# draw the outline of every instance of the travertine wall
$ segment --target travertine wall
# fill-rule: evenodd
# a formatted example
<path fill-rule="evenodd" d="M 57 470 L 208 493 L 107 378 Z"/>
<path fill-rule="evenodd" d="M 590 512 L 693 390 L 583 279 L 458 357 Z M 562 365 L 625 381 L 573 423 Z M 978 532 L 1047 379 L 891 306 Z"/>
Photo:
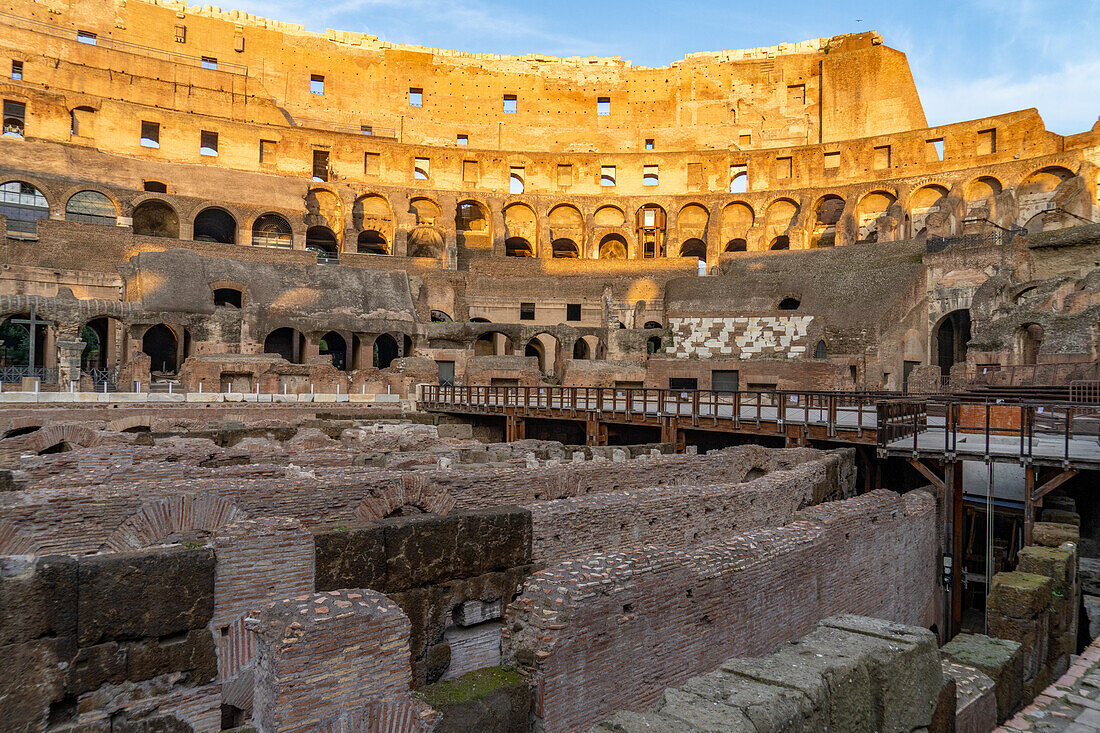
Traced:
<path fill-rule="evenodd" d="M 806 509 L 784 527 L 752 531 L 720 543 L 685 551 L 650 548 L 595 554 L 549 567 L 528 580 L 520 597 L 508 607 L 504 632 L 505 660 L 518 666 L 536 687 L 536 715 L 547 732 L 581 730 L 617 709 L 644 709 L 654 703 L 664 688 L 713 669 L 729 656 L 762 654 L 779 643 L 808 633 L 819 619 L 838 613 L 855 613 L 924 627 L 933 622 L 935 610 L 935 501 L 921 490 L 901 496 L 878 490 L 862 497 Z"/>
<path fill-rule="evenodd" d="M 673 343 L 664 352 L 676 358 L 734 358 L 747 360 L 757 357 L 768 357 L 793 359 L 810 355 L 812 348 L 807 342 L 807 330 L 814 316 L 722 317 L 670 317 L 669 322 Z"/>
<path fill-rule="evenodd" d="M 797 511 L 812 504 L 851 497 L 855 492 L 854 452 L 839 451 L 819 457 L 801 456 L 803 463 L 741 483 L 733 482 L 618 491 L 528 504 L 532 516 L 534 560 L 554 562 L 629 546 L 681 547 L 714 543 L 752 529 L 785 525 Z M 750 472 L 757 475 L 776 468 L 764 462 Z M 759 446 L 742 446 L 750 450 Z"/>

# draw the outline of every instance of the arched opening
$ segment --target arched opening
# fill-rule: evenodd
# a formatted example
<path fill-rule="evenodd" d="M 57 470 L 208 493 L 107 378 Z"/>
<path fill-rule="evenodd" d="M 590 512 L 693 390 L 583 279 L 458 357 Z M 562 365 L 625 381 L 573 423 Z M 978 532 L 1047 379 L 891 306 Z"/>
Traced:
<path fill-rule="evenodd" d="M 515 195 L 524 193 L 524 182 L 522 177 L 514 172 L 510 174 L 509 193 Z"/>
<path fill-rule="evenodd" d="M 740 238 L 730 239 L 725 248 L 725 252 L 743 252 L 747 251 L 747 240 Z"/>
<path fill-rule="evenodd" d="M 213 301 L 215 307 L 230 307 L 238 309 L 242 307 L 243 299 L 243 294 L 240 289 L 225 287 L 213 289 Z"/>
<path fill-rule="evenodd" d="M 323 335 L 319 343 L 319 355 L 330 357 L 332 363 L 335 368 L 339 370 L 347 370 L 349 366 L 347 350 L 347 342 L 340 334 L 334 331 L 331 331 Z"/>
<path fill-rule="evenodd" d="M 252 245 L 282 248 L 292 248 L 293 244 L 292 230 L 288 221 L 278 214 L 268 213 L 257 218 L 252 227 Z"/>
<path fill-rule="evenodd" d="M 827 346 L 824 340 L 819 340 L 815 346 L 814 351 L 814 359 L 826 359 L 828 356 Z"/>
<path fill-rule="evenodd" d="M 845 200 L 840 196 L 833 194 L 827 194 L 818 201 L 815 207 L 815 219 L 813 227 L 811 248 L 822 248 L 835 246 L 836 234 L 836 227 L 841 218 L 845 205 Z"/>
<path fill-rule="evenodd" d="M 621 260 L 627 258 L 627 244 L 625 240 L 621 235 L 615 234 L 608 234 L 601 240 L 598 251 L 598 259 Z"/>
<path fill-rule="evenodd" d="M 454 322 L 450 315 L 442 311 L 436 310 L 430 310 L 430 321 L 434 323 L 447 323 Z"/>
<path fill-rule="evenodd" d="M 9 181 L 0 186 L 0 214 L 7 216 L 7 233 L 33 236 L 37 235 L 37 221 L 49 217 L 48 200 L 34 185 L 19 181 Z"/>
<path fill-rule="evenodd" d="M 565 238 L 555 240 L 552 244 L 552 258 L 579 258 L 579 249 L 573 240 Z"/>
<path fill-rule="evenodd" d="M 30 365 L 30 325 L 13 322 L 13 320 L 29 320 L 29 314 L 23 314 L 15 314 L 7 318 L 0 327 L 0 364 L 7 366 L 17 366 L 26 367 Z M 38 321 L 36 316 L 34 355 L 34 365 L 37 369 L 45 366 L 49 328 L 49 323 Z"/>
<path fill-rule="evenodd" d="M 216 207 L 211 207 L 199 212 L 194 221 L 192 240 L 196 241 L 213 242 L 227 244 L 236 244 L 236 221 L 226 210 Z"/>
<path fill-rule="evenodd" d="M 573 350 L 573 359 L 583 360 L 592 359 L 589 346 L 584 339 L 579 339 L 574 343 Z"/>
<path fill-rule="evenodd" d="M 661 336 L 652 336 L 647 339 L 647 354 L 651 355 L 660 353 L 663 349 L 663 341 Z"/>
<path fill-rule="evenodd" d="M 474 342 L 474 356 L 501 356 L 510 354 L 512 351 L 512 344 L 511 340 L 507 335 L 497 332 L 488 332 L 480 335 Z"/>
<path fill-rule="evenodd" d="M 481 317 L 474 317 L 470 318 L 470 322 L 483 323 L 488 323 L 492 322 L 489 319 Z"/>
<path fill-rule="evenodd" d="M 940 367 L 942 376 L 948 376 L 953 365 L 966 362 L 967 346 L 970 339 L 971 321 L 969 310 L 962 309 L 948 313 L 941 321 L 935 331 L 936 354 L 935 361 Z"/>
<path fill-rule="evenodd" d="M 332 230 L 325 226 L 313 226 L 308 229 L 306 235 L 306 249 L 315 253 L 320 257 L 331 258 L 336 258 L 338 255 L 338 250 L 336 237 Z"/>
<path fill-rule="evenodd" d="M 698 259 L 698 267 L 700 275 L 705 275 L 707 270 L 707 248 L 706 243 L 699 239 L 694 238 L 686 241 L 681 245 L 680 252 L 680 257 L 694 257 Z"/>
<path fill-rule="evenodd" d="M 367 230 L 359 233 L 357 240 L 357 252 L 361 254 L 377 254 L 384 255 L 389 253 L 385 238 L 378 231 L 372 230 Z"/>
<path fill-rule="evenodd" d="M 971 202 L 982 201 L 1000 194 L 1003 188 L 1001 182 L 996 178 L 989 176 L 981 176 L 970 183 L 966 188 L 964 194 L 966 201 Z"/>
<path fill-rule="evenodd" d="M 1019 332 L 1020 347 L 1019 351 L 1022 364 L 1029 365 L 1034 365 L 1038 363 L 1038 359 L 1044 335 L 1044 329 L 1038 324 L 1032 323 L 1021 328 Z"/>
<path fill-rule="evenodd" d="M 525 357 L 535 357 L 538 361 L 538 367 L 540 371 L 545 371 L 545 357 L 544 348 L 541 342 L 536 338 L 528 342 L 525 347 L 524 354 Z"/>
<path fill-rule="evenodd" d="M 769 249 L 775 251 L 786 250 L 790 250 L 790 244 L 789 237 L 785 235 L 774 238 L 769 248 Z"/>
<path fill-rule="evenodd" d="M 791 311 L 796 310 L 800 307 L 801 303 L 799 299 L 793 296 L 789 296 L 782 299 L 779 303 L 777 307 L 778 310 Z"/>
<path fill-rule="evenodd" d="M 301 363 L 305 348 L 305 340 L 303 335 L 296 330 L 288 327 L 283 327 L 274 330 L 265 338 L 263 352 L 280 356 L 287 361 L 293 363 Z"/>
<path fill-rule="evenodd" d="M 80 336 L 85 345 L 81 355 L 81 369 L 85 371 L 94 369 L 105 370 L 108 366 L 109 341 L 111 332 L 109 318 L 101 317 L 89 321 L 81 327 Z"/>
<path fill-rule="evenodd" d="M 135 235 L 154 237 L 179 239 L 179 226 L 178 217 L 174 209 L 165 202 L 155 199 L 149 199 L 135 207 L 132 217 L 132 227 Z"/>
<path fill-rule="evenodd" d="M 666 238 L 667 216 L 663 208 L 655 204 L 649 204 L 639 209 L 636 214 L 636 235 L 640 250 L 638 256 L 645 258 L 665 257 L 666 253 Z"/>
<path fill-rule="evenodd" d="M 113 202 L 105 195 L 97 191 L 85 190 L 72 195 L 66 204 L 66 220 L 90 224 L 115 226 L 117 222 L 117 210 Z"/>
<path fill-rule="evenodd" d="M 662 329 L 663 327 L 659 322 L 651 321 L 647 321 L 642 328 L 647 329 Z"/>
<path fill-rule="evenodd" d="M 445 246 L 442 234 L 431 225 L 418 225 L 409 232 L 407 240 L 407 249 L 409 257 L 441 258 L 444 254 Z"/>
<path fill-rule="evenodd" d="M 178 366 L 178 351 L 179 343 L 177 335 L 171 328 L 164 324 L 157 324 L 146 330 L 142 337 L 142 352 L 150 357 L 150 371 L 165 374 L 176 374 Z"/>
<path fill-rule="evenodd" d="M 373 347 L 373 357 L 372 362 L 373 366 L 380 369 L 384 369 L 389 367 L 395 359 L 399 358 L 400 354 L 400 348 L 396 339 L 391 334 L 381 334 L 375 340 Z"/>
<path fill-rule="evenodd" d="M 506 240 L 506 255 L 512 257 L 534 257 L 534 250 L 531 244 L 525 239 L 521 237 L 511 237 Z"/>

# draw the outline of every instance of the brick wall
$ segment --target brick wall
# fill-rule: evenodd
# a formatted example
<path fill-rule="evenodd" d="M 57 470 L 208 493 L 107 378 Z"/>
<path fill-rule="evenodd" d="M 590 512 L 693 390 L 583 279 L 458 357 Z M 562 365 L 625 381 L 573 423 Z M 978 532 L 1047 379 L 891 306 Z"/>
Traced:
<path fill-rule="evenodd" d="M 643 709 L 653 704 L 664 688 L 713 669 L 729 656 L 763 654 L 782 642 L 808 633 L 819 619 L 838 613 L 854 613 L 927 627 L 935 612 L 935 501 L 928 493 L 918 491 L 902 496 L 878 490 L 858 498 L 821 505 L 800 512 L 793 523 L 777 528 L 751 531 L 721 543 L 687 551 L 650 548 L 595 554 L 558 564 L 534 575 L 506 612 L 503 646 L 505 661 L 516 665 L 536 686 L 536 713 L 547 733 L 583 729 L 616 709 Z"/>
<path fill-rule="evenodd" d="M 810 462 L 777 472 L 781 452 L 754 446 L 742 446 L 732 450 L 747 460 L 730 472 L 726 482 L 710 485 L 675 486 L 602 493 L 529 504 L 532 515 L 534 556 L 536 561 L 555 561 L 627 546 L 647 545 L 679 547 L 717 542 L 748 529 L 785 524 L 801 508 L 829 499 L 845 498 L 854 494 L 854 453 L 843 450 L 814 460 L 808 451 L 782 457 L 784 463 Z M 773 472 L 745 483 L 739 483 L 754 472 Z"/>

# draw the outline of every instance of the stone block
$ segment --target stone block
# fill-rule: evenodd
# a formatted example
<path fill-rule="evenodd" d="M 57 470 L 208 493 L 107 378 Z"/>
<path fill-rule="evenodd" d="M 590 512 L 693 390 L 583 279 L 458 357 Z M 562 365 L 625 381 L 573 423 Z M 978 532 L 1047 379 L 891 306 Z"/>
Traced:
<path fill-rule="evenodd" d="M 315 582 L 318 591 L 327 591 L 345 588 L 376 588 L 386 591 L 386 572 L 385 527 L 373 523 L 372 525 L 324 531 L 315 534 Z"/>
<path fill-rule="evenodd" d="M 77 559 L 69 556 L 46 556 L 35 558 L 28 556 L 0 556 L 0 646 L 50 636 L 72 636 L 76 634 L 77 616 Z"/>
<path fill-rule="evenodd" d="M 1017 572 L 998 573 L 993 576 L 992 585 L 987 604 L 992 613 L 1008 617 L 1023 619 L 1034 618 L 1048 609 L 1051 601 L 1052 581 L 1049 577 L 1017 571 Z"/>
<path fill-rule="evenodd" d="M 1049 631 L 1049 615 L 1041 612 L 1036 618 L 1024 619 L 1009 617 L 991 611 L 988 615 L 988 626 L 990 635 L 1000 639 L 1005 639 L 1018 642 L 1021 646 L 1023 677 L 1025 683 L 1035 678 L 1041 666 L 1045 664 L 1047 657 L 1047 646 Z"/>
<path fill-rule="evenodd" d="M 1022 700 L 1023 674 L 1023 658 L 1021 646 L 1018 642 L 981 635 L 960 634 L 940 649 L 941 655 L 952 662 L 976 669 L 987 675 L 994 682 L 994 692 L 997 702 L 997 722 L 1003 722 L 1018 708 Z"/>
<path fill-rule="evenodd" d="M 1073 511 L 1068 511 L 1060 509 L 1047 508 L 1042 511 L 1042 521 L 1046 523 L 1054 523 L 1071 525 L 1080 528 L 1081 522 L 1080 515 Z"/>
<path fill-rule="evenodd" d="M 469 424 L 442 424 L 438 426 L 438 437 L 442 438 L 459 439 L 473 439 L 473 427 Z"/>
<path fill-rule="evenodd" d="M 533 695 L 530 688 L 522 677 L 509 668 L 493 667 L 470 672 L 458 678 L 426 687 L 417 694 L 443 716 L 434 729 L 434 733 L 460 733 L 477 731 L 487 733 L 508 733 L 527 730 Z"/>
<path fill-rule="evenodd" d="M 1028 546 L 1021 549 L 1018 554 L 1018 560 L 1017 571 L 1048 577 L 1053 581 L 1052 592 L 1064 595 L 1073 583 L 1075 553 L 1068 548 L 1057 547 Z"/>
<path fill-rule="evenodd" d="M 945 679 L 951 678 L 955 685 L 956 695 L 954 729 L 956 733 L 986 733 L 997 726 L 997 704 L 993 679 L 979 670 L 944 659 L 942 663 L 942 669 Z"/>
<path fill-rule="evenodd" d="M 125 647 L 116 642 L 106 643 L 80 648 L 68 669 L 66 689 L 69 694 L 80 695 L 97 689 L 106 684 L 121 684 L 127 680 L 127 655 Z"/>
<path fill-rule="evenodd" d="M 72 638 L 44 638 L 0 647 L 5 669 L 9 672 L 0 675 L 0 729 L 7 731 L 45 731 L 50 718 L 51 705 L 63 698 L 66 674 L 65 667 L 72 654 Z"/>
<path fill-rule="evenodd" d="M 214 680 L 217 675 L 217 659 L 215 643 L 211 632 L 204 628 L 192 630 L 188 632 L 146 641 L 127 644 L 126 653 L 126 679 L 133 681 L 142 681 L 173 672 L 187 672 L 190 684 L 205 684 Z"/>
<path fill-rule="evenodd" d="M 105 554 L 81 557 L 78 563 L 78 639 L 81 646 L 96 644 L 111 640 L 169 636 L 205 626 L 213 613 L 214 557 L 212 550 L 174 547 L 128 553 Z M 156 592 L 169 587 L 172 592 Z"/>
<path fill-rule="evenodd" d="M 1058 547 L 1065 542 L 1079 543 L 1079 528 L 1073 525 L 1045 522 L 1035 522 L 1033 530 L 1033 544 L 1050 547 Z"/>

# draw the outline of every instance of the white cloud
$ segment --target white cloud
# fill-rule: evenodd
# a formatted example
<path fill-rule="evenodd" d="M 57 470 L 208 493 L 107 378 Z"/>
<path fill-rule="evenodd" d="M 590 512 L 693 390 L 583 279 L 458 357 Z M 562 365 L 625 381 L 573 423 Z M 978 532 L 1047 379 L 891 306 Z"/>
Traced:
<path fill-rule="evenodd" d="M 917 75 L 918 88 L 930 125 L 936 125 L 973 119 L 1034 107 L 1038 108 L 1048 129 L 1061 134 L 1072 134 L 1090 129 L 1100 114 L 1100 58 L 1067 64 L 1057 70 L 1025 77 L 1007 74 L 971 79 L 962 78 L 940 79 Z"/>

